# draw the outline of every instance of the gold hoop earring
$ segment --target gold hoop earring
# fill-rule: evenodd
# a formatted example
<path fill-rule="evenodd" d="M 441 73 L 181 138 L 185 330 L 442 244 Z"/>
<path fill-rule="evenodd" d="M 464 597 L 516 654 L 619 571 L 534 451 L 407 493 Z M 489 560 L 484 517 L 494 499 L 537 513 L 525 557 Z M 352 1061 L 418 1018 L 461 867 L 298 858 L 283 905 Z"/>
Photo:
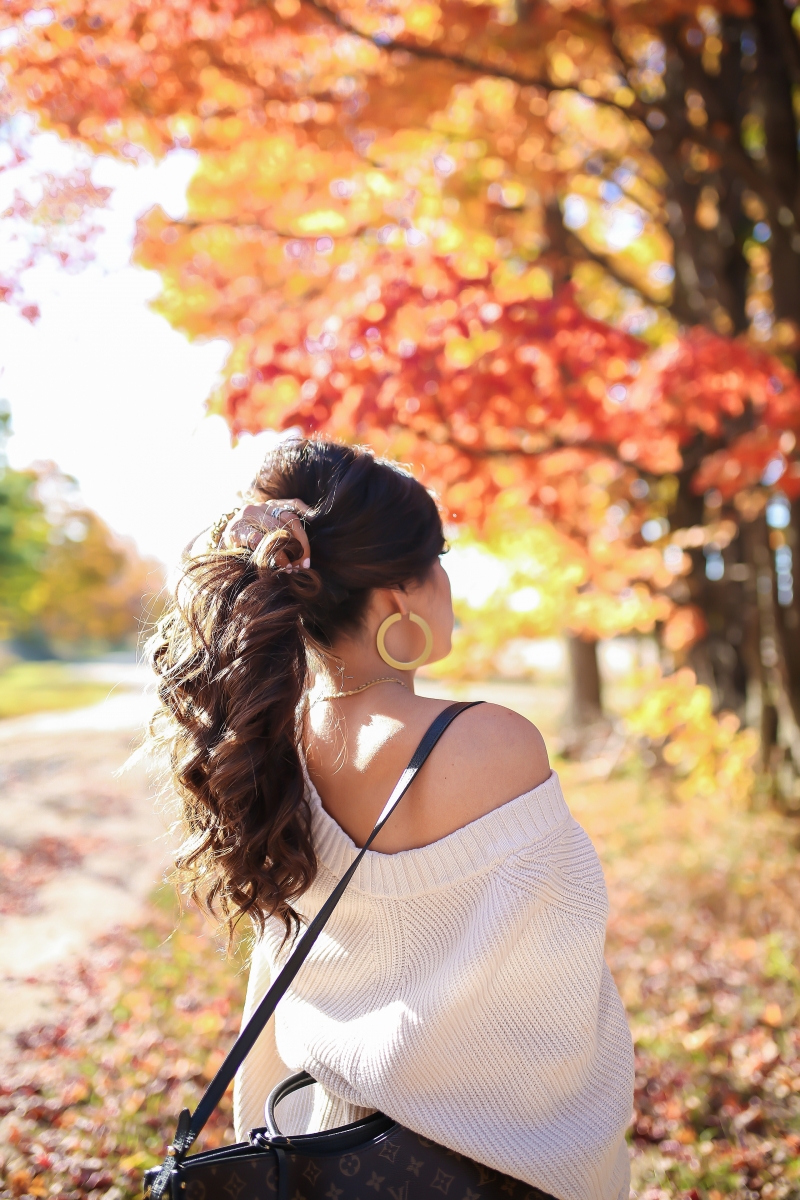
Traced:
<path fill-rule="evenodd" d="M 388 630 L 391 626 L 402 619 L 402 614 L 395 613 L 386 618 L 380 626 L 377 635 L 377 649 L 383 661 L 389 666 L 399 670 L 414 670 L 425 664 L 431 655 L 433 647 L 433 635 L 430 627 L 424 619 L 412 612 L 408 613 L 409 620 L 418 625 L 423 632 L 425 639 L 425 646 L 423 652 L 415 659 L 408 662 L 402 662 L 392 657 L 385 648 L 385 637 Z"/>

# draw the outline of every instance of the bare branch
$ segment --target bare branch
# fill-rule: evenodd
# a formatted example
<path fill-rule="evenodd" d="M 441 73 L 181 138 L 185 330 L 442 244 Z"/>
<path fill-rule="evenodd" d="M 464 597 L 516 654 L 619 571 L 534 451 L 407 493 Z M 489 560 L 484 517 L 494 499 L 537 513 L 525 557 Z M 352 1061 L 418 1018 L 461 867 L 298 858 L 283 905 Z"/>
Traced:
<path fill-rule="evenodd" d="M 603 269 L 614 281 L 627 290 L 631 290 L 641 295 L 643 299 L 649 303 L 656 304 L 660 302 L 645 294 L 637 284 L 626 278 L 615 269 L 601 253 L 592 250 L 576 236 L 582 251 L 588 259 L 600 265 Z"/>
<path fill-rule="evenodd" d="M 583 96 L 579 88 L 571 84 L 556 84 L 547 78 L 525 75 L 513 70 L 455 54 L 409 42 L 399 41 L 388 36 L 368 34 L 345 20 L 340 13 L 318 0 L 305 0 L 321 17 L 343 31 L 367 41 L 384 51 L 401 51 L 419 59 L 443 63 L 469 73 L 506 79 L 523 87 L 540 87 L 550 92 L 575 92 Z M 613 108 L 629 115 L 636 109 L 636 115 L 641 116 L 639 103 L 626 108 L 609 98 L 584 96 L 594 104 Z"/>

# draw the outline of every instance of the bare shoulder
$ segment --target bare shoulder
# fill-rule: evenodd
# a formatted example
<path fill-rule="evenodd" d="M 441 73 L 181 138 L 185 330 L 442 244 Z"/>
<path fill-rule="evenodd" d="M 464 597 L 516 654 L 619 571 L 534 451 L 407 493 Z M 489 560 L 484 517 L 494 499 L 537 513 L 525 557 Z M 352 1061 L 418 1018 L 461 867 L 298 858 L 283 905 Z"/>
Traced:
<path fill-rule="evenodd" d="M 436 813 L 436 822 L 449 827 L 436 832 L 440 838 L 533 789 L 549 778 L 551 771 L 547 751 L 541 734 L 534 724 L 520 714 L 496 704 L 485 703 L 461 713 L 448 729 L 430 759 L 420 781 L 420 797 L 427 813 Z"/>

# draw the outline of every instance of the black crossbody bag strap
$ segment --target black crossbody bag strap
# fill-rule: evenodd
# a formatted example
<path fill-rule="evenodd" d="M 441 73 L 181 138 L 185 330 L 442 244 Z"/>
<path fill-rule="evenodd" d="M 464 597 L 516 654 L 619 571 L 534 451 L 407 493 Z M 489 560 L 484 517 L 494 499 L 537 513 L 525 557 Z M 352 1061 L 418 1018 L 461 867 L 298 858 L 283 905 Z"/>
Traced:
<path fill-rule="evenodd" d="M 159 1200 L 173 1165 L 184 1156 L 209 1119 L 231 1082 L 302 966 L 372 843 L 390 817 L 440 738 L 451 723 L 461 713 L 481 701 L 454 703 L 442 711 L 432 722 L 399 780 L 363 847 L 300 938 L 282 970 L 253 1013 L 206 1090 L 193 1114 L 186 1110 L 181 1113 L 175 1139 L 168 1158 L 151 1193 L 152 1200 Z"/>

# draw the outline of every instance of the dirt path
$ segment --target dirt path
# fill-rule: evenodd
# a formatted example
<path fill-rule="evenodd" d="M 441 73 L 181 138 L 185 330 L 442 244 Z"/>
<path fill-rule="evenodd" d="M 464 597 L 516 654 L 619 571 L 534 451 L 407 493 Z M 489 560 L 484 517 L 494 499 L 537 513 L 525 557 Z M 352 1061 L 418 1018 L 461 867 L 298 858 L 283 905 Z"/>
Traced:
<path fill-rule="evenodd" d="M 158 813 L 152 786 L 141 763 L 119 773 L 135 745 L 149 705 L 141 691 L 115 696 L 91 709 L 3 722 L 0 726 L 0 916 L 0 1057 L 8 1053 L 14 1031 L 46 1018 L 52 980 L 61 965 L 85 953 L 94 939 L 116 925 L 132 923 L 140 917 L 146 897 L 159 882 L 168 858 L 165 817 Z"/>

